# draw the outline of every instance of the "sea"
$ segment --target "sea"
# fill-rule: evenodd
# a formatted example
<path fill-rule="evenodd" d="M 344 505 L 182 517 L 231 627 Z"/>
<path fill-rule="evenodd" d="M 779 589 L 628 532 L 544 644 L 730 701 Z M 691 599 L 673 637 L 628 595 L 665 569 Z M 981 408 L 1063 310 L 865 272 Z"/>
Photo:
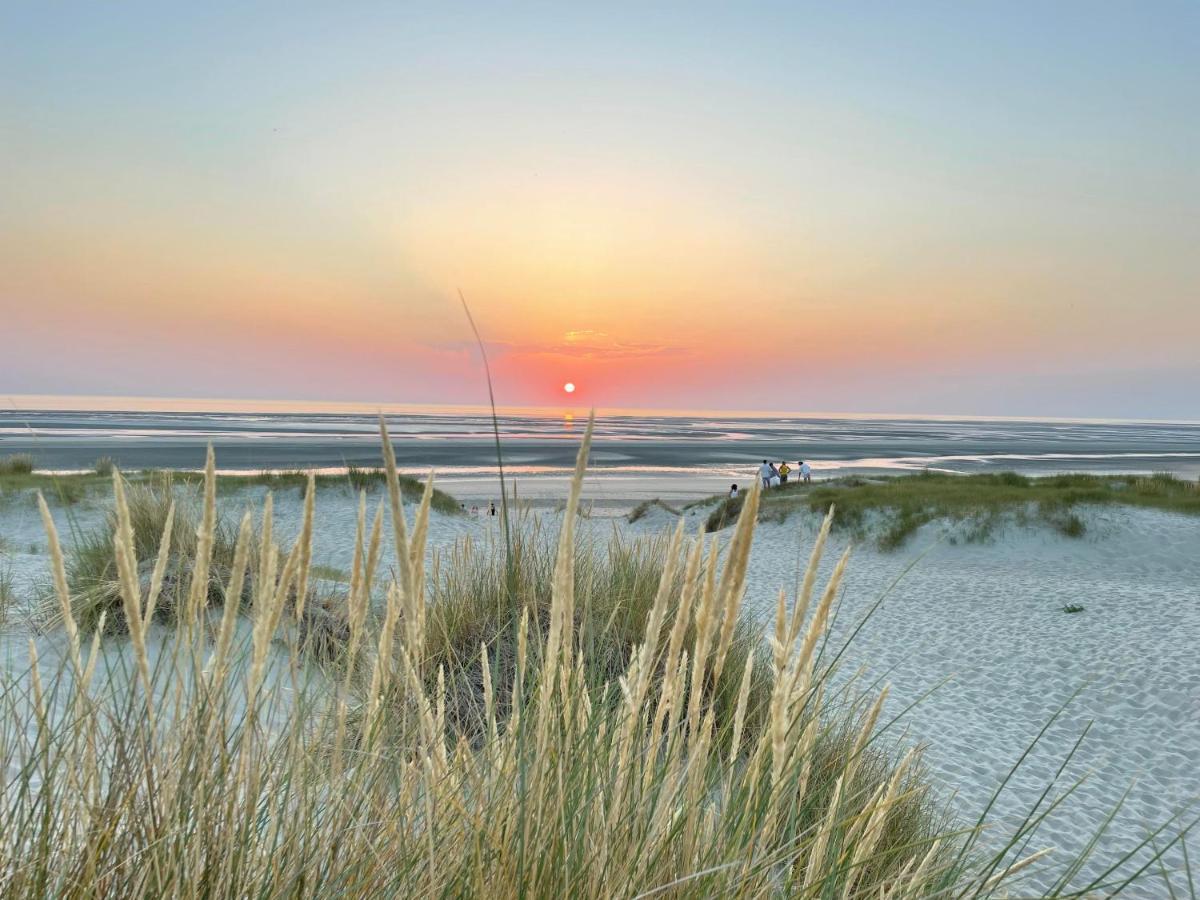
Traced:
<path fill-rule="evenodd" d="M 732 483 L 749 484 L 762 460 L 810 463 L 815 480 L 851 474 L 872 475 L 928 470 L 957 473 L 1015 471 L 1030 475 L 1065 473 L 1171 473 L 1191 479 L 1200 478 L 1200 421 L 1052 420 L 920 416 L 623 411 L 597 414 L 584 496 L 617 503 L 653 498 L 679 501 L 727 491 Z M 359 408 L 349 412 L 137 409 L 0 409 L 0 455 L 31 453 L 39 469 L 61 472 L 86 471 L 105 456 L 127 471 L 151 468 L 202 469 L 208 444 L 212 444 L 219 470 L 234 473 L 311 469 L 327 473 L 382 465 L 378 412 Z M 499 492 L 496 442 L 490 410 L 476 408 L 392 407 L 383 412 L 401 470 L 418 476 L 433 471 L 439 485 L 465 500 L 495 499 Z M 586 412 L 540 409 L 501 411 L 496 420 L 507 488 L 530 500 L 552 500 L 564 496 L 587 420 Z"/>

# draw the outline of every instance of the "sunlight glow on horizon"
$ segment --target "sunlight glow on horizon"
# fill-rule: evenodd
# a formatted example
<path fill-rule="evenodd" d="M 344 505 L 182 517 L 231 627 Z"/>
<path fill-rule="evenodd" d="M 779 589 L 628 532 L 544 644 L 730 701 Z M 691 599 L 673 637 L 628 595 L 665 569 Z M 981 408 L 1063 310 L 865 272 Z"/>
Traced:
<path fill-rule="evenodd" d="M 1200 417 L 1200 295 L 1200 176 L 1191 162 L 1200 145 L 1200 93 L 1186 36 L 1200 26 L 1198 8 L 1169 2 L 1152 8 L 1061 7 L 1036 17 L 998 6 L 855 12 L 819 7 L 699 10 L 690 20 L 647 8 L 482 10 L 458 16 L 439 11 L 374 9 L 360 17 L 304 6 L 286 19 L 235 5 L 157 11 L 77 5 L 64 17 L 32 5 L 0 11 L 4 186 L 0 195 L 0 295 L 4 333 L 0 389 L 17 393 L 264 397 L 319 403 L 392 396 L 397 404 L 476 404 L 484 394 L 481 362 L 456 297 L 461 287 L 485 340 L 498 398 L 504 405 L 554 408 L 566 394 L 606 408 L 794 409 L 1188 419 Z"/>

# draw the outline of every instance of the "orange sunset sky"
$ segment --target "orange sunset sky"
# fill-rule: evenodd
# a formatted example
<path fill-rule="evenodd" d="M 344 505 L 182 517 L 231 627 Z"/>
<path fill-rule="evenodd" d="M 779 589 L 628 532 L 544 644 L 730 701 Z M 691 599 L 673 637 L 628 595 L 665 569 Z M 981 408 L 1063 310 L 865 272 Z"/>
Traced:
<path fill-rule="evenodd" d="M 1200 201 L 1197 48 L 1200 20 L 1195 4 L 1057 4 L 1047 9 L 983 3 L 954 5 L 663 7 L 604 5 L 588 12 L 554 6 L 406 8 L 398 5 L 318 6 L 9 4 L 0 14 L 0 168 L 0 394 L 78 394 L 414 403 L 478 403 L 486 400 L 477 353 L 456 293 L 461 288 L 487 341 L 500 402 L 518 405 L 1200 418 Z"/>

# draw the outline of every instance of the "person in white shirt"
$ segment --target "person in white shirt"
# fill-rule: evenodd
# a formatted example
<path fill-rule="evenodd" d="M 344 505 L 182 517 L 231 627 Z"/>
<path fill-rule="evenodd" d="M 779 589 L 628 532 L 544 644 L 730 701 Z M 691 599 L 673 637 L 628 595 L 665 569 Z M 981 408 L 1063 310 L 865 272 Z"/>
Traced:
<path fill-rule="evenodd" d="M 801 478 L 804 483 L 809 483 L 811 480 L 811 466 L 805 461 L 801 461 L 799 466 Z"/>
<path fill-rule="evenodd" d="M 735 482 L 731 487 L 729 494 L 729 499 L 736 499 L 739 495 L 739 490 L 738 486 Z"/>
<path fill-rule="evenodd" d="M 767 460 L 763 460 L 759 470 L 759 474 L 763 489 L 764 488 L 769 488 L 771 479 L 773 474 L 771 465 L 769 464 Z"/>

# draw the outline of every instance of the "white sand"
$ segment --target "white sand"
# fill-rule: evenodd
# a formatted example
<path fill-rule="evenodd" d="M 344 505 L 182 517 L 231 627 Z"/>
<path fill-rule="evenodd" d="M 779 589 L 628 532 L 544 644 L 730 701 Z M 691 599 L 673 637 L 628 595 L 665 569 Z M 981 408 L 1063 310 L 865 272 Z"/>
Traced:
<path fill-rule="evenodd" d="M 925 526 L 900 552 L 882 553 L 864 545 L 854 551 L 834 637 L 844 637 L 916 556 L 928 551 L 902 578 L 860 632 L 845 657 L 846 674 L 858 669 L 893 685 L 887 708 L 894 715 L 947 678 L 951 679 L 903 718 L 910 738 L 928 744 L 927 760 L 938 782 L 964 814 L 978 814 L 1037 732 L 1076 690 L 1081 691 L 1001 796 L 991 818 L 1002 825 L 1023 819 L 1089 721 L 1095 724 L 1059 783 L 1064 789 L 1086 774 L 1088 779 L 1045 824 L 1031 848 L 1061 847 L 1060 860 L 1078 852 L 1131 783 L 1129 799 L 1085 871 L 1097 875 L 1180 807 L 1200 795 L 1200 519 L 1147 510 L 1108 508 L 1085 510 L 1086 536 L 1071 540 L 1050 531 L 1009 526 L 985 544 L 939 543 L 938 525 Z M 747 609 L 769 618 L 778 589 L 795 585 L 799 562 L 807 558 L 817 521 L 799 515 L 785 523 L 759 526 L 751 564 Z M 45 541 L 35 507 L 11 497 L 0 509 L 1 566 L 8 565 L 20 593 L 46 575 Z M 344 488 L 327 488 L 319 495 L 314 560 L 346 570 L 354 538 L 355 498 Z M 500 519 L 434 515 L 430 535 L 430 549 L 447 546 L 463 534 L 497 534 Z M 276 497 L 277 520 L 284 539 L 295 533 L 300 513 L 299 492 L 286 491 Z M 659 509 L 626 530 L 645 535 L 672 526 L 675 517 Z M 70 511 L 77 527 L 92 527 L 104 517 L 101 503 L 83 503 Z M 249 488 L 223 499 L 223 512 L 231 517 L 262 494 Z M 821 567 L 827 573 L 848 538 L 836 535 Z M 12 666 L 25 637 L 10 633 L 3 642 Z M 1157 897 L 1161 886 L 1149 882 L 1134 894 Z M 686 517 L 697 526 L 708 510 L 692 510 Z M 1080 603 L 1087 611 L 1068 615 L 1060 607 Z M 592 519 L 592 526 L 608 531 L 613 519 Z M 1167 855 L 1169 867 L 1182 864 L 1177 850 Z M 65 536 L 68 515 L 55 511 Z"/>

